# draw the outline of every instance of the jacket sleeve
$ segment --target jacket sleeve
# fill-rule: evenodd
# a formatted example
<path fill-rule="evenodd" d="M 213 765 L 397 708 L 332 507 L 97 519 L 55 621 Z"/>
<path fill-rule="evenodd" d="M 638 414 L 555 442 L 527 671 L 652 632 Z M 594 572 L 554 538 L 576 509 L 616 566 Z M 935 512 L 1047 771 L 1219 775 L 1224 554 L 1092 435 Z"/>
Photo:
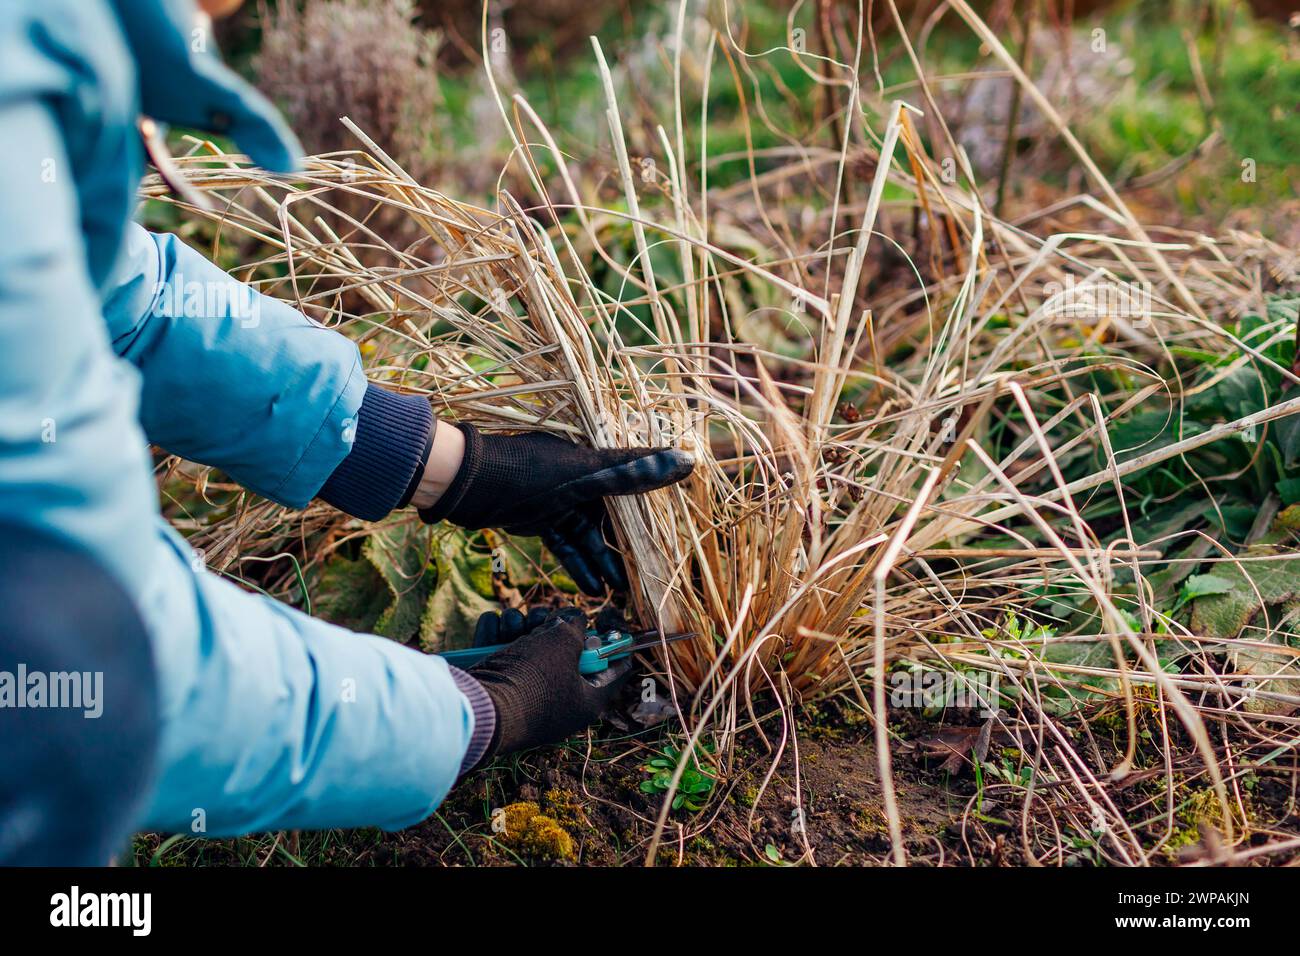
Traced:
<path fill-rule="evenodd" d="M 170 635 L 184 633 L 185 639 L 161 638 L 157 652 L 163 724 L 158 785 L 143 827 L 212 837 L 286 828 L 305 829 L 358 826 L 403 827 L 425 818 L 441 802 L 461 771 L 476 762 L 495 722 L 491 702 L 478 684 L 437 657 L 424 654 L 381 637 L 354 633 L 318 620 L 194 567 L 185 541 L 159 521 L 154 586 L 146 603 L 146 617 Z"/>
<path fill-rule="evenodd" d="M 149 440 L 184 458 L 218 467 L 248 489 L 290 507 L 303 507 L 318 494 L 342 510 L 375 521 L 405 501 L 427 454 L 434 422 L 428 401 L 367 383 L 355 344 L 344 335 L 323 327 L 282 301 L 259 293 L 224 272 L 171 234 L 154 234 L 132 224 L 104 306 L 114 350 L 138 369 L 143 378 L 140 418 Z"/>
<path fill-rule="evenodd" d="M 142 386 L 154 404 L 146 417 L 170 439 L 232 461 L 266 486 L 304 497 L 344 451 L 330 439 L 318 445 L 281 426 L 279 410 L 304 389 L 312 412 L 289 414 L 299 426 L 315 417 L 318 433 L 359 407 L 364 387 L 352 386 L 356 358 L 345 342 L 300 348 L 297 336 L 324 341 L 332 334 L 283 316 L 292 387 L 272 387 L 253 373 L 262 359 L 230 347 L 225 331 L 142 326 L 120 344 L 139 360 L 140 370 L 114 354 L 87 265 L 82 216 L 61 129 L 50 104 L 37 97 L 0 97 L 0 129 L 7 145 L 5 177 L 0 188 L 0 454 L 0 518 L 58 535 L 87 550 L 124 583 L 150 629 L 163 708 L 157 784 L 148 823 L 190 832 L 233 833 L 260 828 L 409 823 L 428 813 L 452 784 L 472 739 L 478 706 L 444 662 L 371 635 L 358 635 L 324 624 L 195 568 L 186 543 L 159 518 L 146 441 L 137 417 Z M 295 453 L 257 450 L 233 429 L 240 416 L 262 436 L 298 442 Z M 234 390 L 204 367 L 200 344 L 210 340 L 216 361 L 239 384 Z M 177 414 L 165 408 L 164 380 L 176 389 Z M 163 356 L 184 366 L 163 371 L 154 362 Z M 199 402 L 185 388 L 204 384 Z M 194 427 L 192 440 L 180 426 L 187 419 Z M 302 480 L 308 458 L 315 476 Z M 275 375 L 282 361 L 261 370 Z"/>

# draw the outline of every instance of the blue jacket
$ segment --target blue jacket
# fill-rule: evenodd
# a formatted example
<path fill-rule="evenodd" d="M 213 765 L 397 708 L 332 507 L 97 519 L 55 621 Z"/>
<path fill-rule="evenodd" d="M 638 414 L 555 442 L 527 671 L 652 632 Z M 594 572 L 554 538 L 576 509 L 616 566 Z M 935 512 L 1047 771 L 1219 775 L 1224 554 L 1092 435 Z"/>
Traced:
<path fill-rule="evenodd" d="M 50 530 L 93 554 L 126 586 L 148 623 L 154 644 L 163 718 L 156 793 L 141 827 L 220 835 L 267 829 L 365 825 L 401 827 L 427 816 L 451 788 L 476 726 L 491 720 L 478 688 L 439 658 L 326 624 L 212 575 L 159 515 L 148 444 L 218 467 L 249 488 L 286 505 L 301 507 L 318 494 L 362 517 L 377 518 L 401 500 L 428 443 L 428 404 L 368 386 L 353 342 L 274 300 L 244 290 L 173 236 L 154 236 L 129 221 L 142 168 L 137 116 L 229 134 L 259 165 L 288 172 L 299 158 L 298 146 L 267 102 L 220 63 L 190 0 L 6 0 L 0 7 L 0 139 L 6 146 L 0 190 L 0 518 Z"/>

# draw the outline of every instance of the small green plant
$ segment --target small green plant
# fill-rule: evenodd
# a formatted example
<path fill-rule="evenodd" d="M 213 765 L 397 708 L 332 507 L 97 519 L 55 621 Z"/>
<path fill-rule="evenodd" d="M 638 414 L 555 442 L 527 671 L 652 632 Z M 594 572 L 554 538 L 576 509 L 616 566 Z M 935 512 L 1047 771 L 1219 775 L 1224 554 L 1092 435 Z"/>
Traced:
<path fill-rule="evenodd" d="M 1056 629 L 1038 624 L 1031 620 L 1020 618 L 1014 610 L 1008 610 L 998 628 L 984 628 L 981 632 L 983 636 L 992 640 L 1009 638 L 1013 641 L 1029 644 L 1047 641 L 1056 636 Z"/>
<path fill-rule="evenodd" d="M 1067 866 L 1102 866 L 1103 860 L 1095 837 L 1087 837 L 1076 835 L 1070 835 L 1068 839 L 1069 844 L 1076 852 L 1068 857 L 1065 862 Z"/>
<path fill-rule="evenodd" d="M 794 865 L 788 861 L 784 860 L 782 853 L 773 843 L 767 843 L 764 849 L 764 856 L 767 863 L 774 866 L 781 866 L 788 867 Z"/>
<path fill-rule="evenodd" d="M 998 762 L 989 761 L 983 763 L 983 769 L 990 777 L 1009 785 L 1024 788 L 1028 788 L 1033 781 L 1033 767 L 1027 763 L 1017 766 L 1017 762 L 1002 754 Z"/>
<path fill-rule="evenodd" d="M 701 766 L 697 756 L 701 753 L 711 753 L 710 745 L 697 745 L 696 752 L 689 759 L 689 764 L 683 771 L 672 804 L 672 810 L 686 809 L 691 812 L 698 812 L 704 808 L 708 796 L 716 782 L 715 777 Z M 683 751 L 669 744 L 661 753 L 642 766 L 642 770 L 652 775 L 640 784 L 641 791 L 650 794 L 665 793 L 669 790 L 676 768 L 681 760 Z"/>

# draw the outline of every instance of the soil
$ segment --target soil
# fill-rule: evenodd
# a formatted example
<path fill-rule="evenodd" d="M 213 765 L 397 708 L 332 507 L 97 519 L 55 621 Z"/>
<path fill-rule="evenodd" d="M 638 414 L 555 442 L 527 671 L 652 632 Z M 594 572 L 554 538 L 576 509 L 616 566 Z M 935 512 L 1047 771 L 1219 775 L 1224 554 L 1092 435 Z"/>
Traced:
<path fill-rule="evenodd" d="M 765 789 L 762 782 L 773 762 L 757 733 L 744 734 L 736 747 L 734 767 L 745 769 L 729 774 L 701 813 L 682 809 L 670 813 L 656 859 L 658 865 L 719 866 L 792 863 L 809 853 L 820 864 L 860 865 L 881 864 L 889 858 L 888 832 L 870 724 L 833 705 L 807 722 L 798 738 L 798 803 L 794 749 L 788 745 Z M 537 853 L 525 862 L 608 866 L 644 864 L 663 797 L 639 789 L 650 775 L 643 767 L 667 745 L 662 731 L 635 738 L 593 739 L 590 751 L 578 746 L 541 749 L 516 760 L 506 760 L 463 781 L 429 821 L 399 833 L 386 834 L 369 859 L 354 862 L 390 862 L 402 865 L 510 865 L 525 861 L 517 843 L 492 830 L 493 811 L 530 803 L 572 835 L 572 855 Z M 938 861 L 938 848 L 958 838 L 948 827 L 956 814 L 941 781 L 914 760 L 896 761 L 895 780 L 905 839 L 913 862 Z M 802 802 L 803 834 L 798 824 Z"/>
<path fill-rule="evenodd" d="M 644 866 L 664 796 L 641 790 L 654 773 L 645 766 L 682 737 L 662 727 L 631 736 L 608 726 L 562 745 L 507 757 L 462 781 L 432 816 L 419 825 L 392 834 L 372 829 L 270 834 L 236 840 L 137 838 L 133 850 L 138 865 L 549 866 Z M 806 708 L 778 760 L 754 731 L 740 735 L 732 760 L 699 812 L 684 807 L 670 812 L 653 862 L 659 866 L 884 865 L 891 861 L 888 829 L 870 722 L 850 703 L 832 702 Z M 1090 840 L 1056 819 L 1021 821 L 1023 789 L 998 783 L 994 769 L 1000 761 L 1015 765 L 1015 741 L 993 732 L 971 711 L 951 710 L 937 718 L 908 713 L 891 722 L 894 782 L 909 865 L 1024 866 L 1023 835 L 1031 834 L 1035 855 L 1048 865 L 1091 866 L 1106 862 Z M 1192 862 L 1208 852 L 1203 825 L 1213 823 L 1216 804 L 1203 780 L 1191 741 L 1174 739 L 1178 807 L 1169 832 L 1162 808 L 1167 801 L 1163 760 L 1156 751 L 1136 753 L 1135 770 L 1111 789 L 1112 799 L 1149 845 L 1162 844 L 1152 863 Z M 1239 782 L 1247 834 L 1244 846 L 1261 845 L 1297 828 L 1296 782 L 1300 769 L 1292 760 L 1260 766 Z M 1119 764 L 1123 737 L 1112 704 L 1090 713 L 1087 738 L 1108 764 Z M 1300 851 L 1257 858 L 1259 865 L 1279 865 L 1300 860 Z M 972 772 L 971 751 L 983 754 L 983 781 Z M 1066 810 L 1077 819 L 1087 810 L 1066 800 Z M 779 744 L 779 728 L 765 727 L 774 747 Z"/>

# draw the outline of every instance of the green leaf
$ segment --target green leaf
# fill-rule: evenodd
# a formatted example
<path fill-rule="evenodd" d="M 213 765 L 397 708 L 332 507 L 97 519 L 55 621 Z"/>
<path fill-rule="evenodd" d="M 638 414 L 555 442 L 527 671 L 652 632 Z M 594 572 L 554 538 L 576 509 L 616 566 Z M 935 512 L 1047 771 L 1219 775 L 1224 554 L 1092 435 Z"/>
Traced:
<path fill-rule="evenodd" d="M 535 586 L 541 581 L 543 572 L 552 572 L 556 566 L 555 560 L 548 560 L 548 556 L 539 538 L 533 537 L 512 537 L 493 534 L 494 544 L 504 559 L 505 569 L 510 585 L 521 590 Z"/>
<path fill-rule="evenodd" d="M 470 547 L 469 541 L 462 532 L 440 534 L 434 541 L 437 584 L 425 603 L 418 627 L 423 650 L 434 652 L 470 646 L 478 618 L 483 612 L 500 610 L 499 604 L 485 597 L 481 591 L 485 578 L 490 593 L 491 556 Z"/>
<path fill-rule="evenodd" d="M 1291 600 L 1300 590 L 1300 568 L 1295 561 L 1279 558 L 1271 560 L 1252 560 L 1239 563 L 1220 562 L 1213 576 L 1228 579 L 1231 583 L 1227 590 L 1197 598 L 1193 601 L 1192 630 L 1196 633 L 1221 638 L 1235 638 L 1261 609 Z M 1255 547 L 1242 552 L 1239 556 L 1259 559 L 1277 553 L 1273 547 Z"/>
<path fill-rule="evenodd" d="M 1183 585 L 1175 609 L 1197 598 L 1212 595 L 1223 594 L 1231 592 L 1234 586 L 1234 581 L 1227 577 L 1211 574 L 1191 575 Z"/>
<path fill-rule="evenodd" d="M 1300 503 L 1300 478 L 1291 478 L 1278 481 L 1275 487 L 1284 505 L 1288 506 Z"/>
<path fill-rule="evenodd" d="M 322 619 L 354 631 L 373 632 L 379 619 L 393 602 L 394 598 L 384 579 L 374 566 L 364 555 L 354 560 L 335 554 L 326 564 L 315 589 L 314 611 Z"/>
<path fill-rule="evenodd" d="M 1188 414 L 1195 417 L 1198 422 L 1217 416 L 1230 421 L 1254 413 L 1267 407 L 1270 402 L 1270 394 L 1278 376 L 1270 370 L 1259 370 L 1252 364 L 1247 364 L 1235 370 L 1217 381 L 1210 387 L 1188 398 L 1185 407 Z"/>
<path fill-rule="evenodd" d="M 1271 424 L 1275 438 L 1281 451 L 1285 466 L 1290 469 L 1300 465 L 1300 416 L 1292 415 Z"/>
<path fill-rule="evenodd" d="M 1213 549 L 1213 543 L 1206 537 L 1197 535 L 1185 546 L 1175 551 L 1170 555 L 1171 561 L 1167 567 L 1148 576 L 1156 604 L 1162 607 L 1169 607 L 1175 600 L 1177 587 L 1196 570 L 1197 562 L 1191 559 L 1205 558 Z"/>
<path fill-rule="evenodd" d="M 1118 461 L 1123 462 L 1158 449 L 1179 440 L 1174 415 L 1167 410 L 1136 413 L 1121 423 L 1110 428 L 1110 441 Z M 1204 430 L 1198 427 L 1194 432 L 1186 433 L 1183 438 Z"/>
<path fill-rule="evenodd" d="M 437 578 L 429 568 L 426 559 L 429 538 L 427 529 L 408 523 L 379 527 L 366 541 L 363 550 L 365 556 L 381 575 L 391 596 L 391 603 L 375 623 L 374 632 L 401 642 L 409 641 L 419 633 L 422 610 Z"/>
<path fill-rule="evenodd" d="M 1214 526 L 1222 530 L 1228 537 L 1237 541 L 1243 540 L 1249 535 L 1258 514 L 1257 506 L 1223 504 L 1219 508 L 1207 507 L 1205 514 Z"/>
<path fill-rule="evenodd" d="M 1232 669 L 1237 673 L 1255 675 L 1255 679 L 1243 682 L 1249 691 L 1281 694 L 1294 697 L 1296 688 L 1294 679 L 1296 662 L 1294 650 L 1287 649 L 1286 644 L 1300 644 L 1300 639 L 1296 635 L 1274 632 L 1270 641 L 1279 645 L 1279 649 L 1275 651 L 1260 647 L 1243 647 L 1232 651 L 1229 656 Z M 1249 695 L 1243 704 L 1246 710 L 1253 713 L 1292 714 L 1296 708 L 1289 702 Z"/>

